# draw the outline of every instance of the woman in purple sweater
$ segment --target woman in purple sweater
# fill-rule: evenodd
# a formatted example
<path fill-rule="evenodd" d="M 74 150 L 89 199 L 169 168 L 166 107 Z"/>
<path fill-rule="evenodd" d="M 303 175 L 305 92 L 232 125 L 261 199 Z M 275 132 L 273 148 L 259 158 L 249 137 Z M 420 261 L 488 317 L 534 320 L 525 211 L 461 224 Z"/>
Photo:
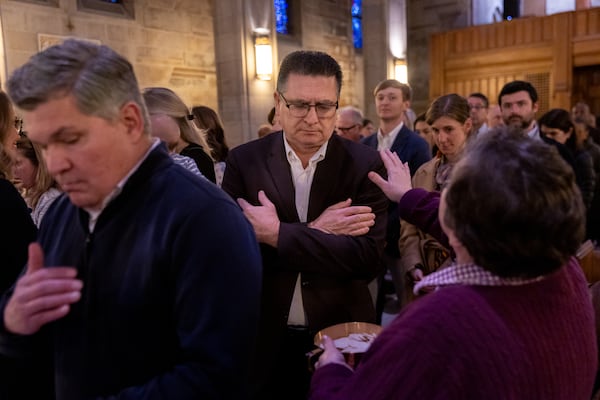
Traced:
<path fill-rule="evenodd" d="M 396 155 L 381 153 L 389 173 L 387 182 L 374 174 L 372 178 L 392 200 L 401 201 L 400 209 L 406 211 L 407 204 L 412 214 L 408 220 L 441 239 L 440 225 L 456 253 L 456 263 L 450 267 L 427 276 L 414 290 L 429 286 L 438 289 L 412 303 L 379 335 L 355 371 L 348 367 L 330 339 L 324 341 L 325 351 L 318 363 L 312 382 L 310 399 L 370 399 L 528 399 L 586 400 L 590 398 L 597 365 L 594 318 L 586 281 L 576 260 L 572 257 L 583 238 L 585 222 L 583 205 L 572 171 L 555 150 L 540 142 L 503 128 L 478 139 L 454 169 L 452 178 L 439 203 L 439 221 L 435 216 L 438 198 L 424 191 L 411 191 L 403 197 L 407 188 L 401 177 L 407 173 Z"/>

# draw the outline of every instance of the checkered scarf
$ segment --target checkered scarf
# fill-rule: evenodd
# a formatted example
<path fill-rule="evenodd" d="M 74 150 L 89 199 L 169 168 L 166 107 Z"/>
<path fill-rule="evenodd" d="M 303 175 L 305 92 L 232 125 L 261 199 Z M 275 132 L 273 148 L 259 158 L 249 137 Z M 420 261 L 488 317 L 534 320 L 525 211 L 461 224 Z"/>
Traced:
<path fill-rule="evenodd" d="M 544 276 L 527 279 L 514 277 L 508 278 L 502 278 L 474 264 L 454 264 L 446 268 L 437 271 L 426 276 L 414 286 L 413 293 L 418 295 L 420 290 L 427 287 L 432 287 L 437 288 L 445 286 L 458 285 L 497 286 L 516 286 L 528 284 L 542 280 Z"/>

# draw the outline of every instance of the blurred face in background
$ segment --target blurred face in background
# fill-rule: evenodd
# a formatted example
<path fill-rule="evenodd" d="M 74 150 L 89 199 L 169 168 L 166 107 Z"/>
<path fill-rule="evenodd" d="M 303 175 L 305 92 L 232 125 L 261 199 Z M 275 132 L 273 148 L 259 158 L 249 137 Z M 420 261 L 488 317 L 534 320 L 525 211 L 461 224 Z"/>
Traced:
<path fill-rule="evenodd" d="M 426 121 L 419 120 L 419 121 L 415 123 L 415 132 L 429 143 L 431 149 L 436 144 L 434 139 L 432 130 L 430 125 L 425 122 Z"/>
<path fill-rule="evenodd" d="M 161 113 L 151 113 L 150 116 L 151 131 L 152 135 L 158 138 L 166 143 L 169 150 L 175 150 L 181 139 L 181 134 L 180 129 L 175 119 L 168 115 Z"/>
<path fill-rule="evenodd" d="M 377 132 L 377 128 L 373 125 L 373 123 L 369 121 L 366 125 L 361 128 L 361 136 L 363 137 L 367 137 Z"/>
<path fill-rule="evenodd" d="M 2 146 L 4 150 L 9 156 L 13 161 L 16 156 L 16 143 L 19 138 L 19 131 L 21 124 L 21 120 L 15 116 L 11 110 L 10 121 L 14 120 L 14 124 L 10 124 L 9 128 L 3 137 Z"/>
<path fill-rule="evenodd" d="M 540 125 L 540 130 L 543 135 L 554 140 L 559 143 L 565 144 L 568 139 L 572 133 L 572 128 L 567 132 L 557 128 L 551 128 L 544 125 Z"/>
<path fill-rule="evenodd" d="M 336 126 L 336 131 L 339 136 L 343 137 L 352 141 L 358 142 L 361 138 L 360 132 L 361 130 L 361 124 L 354 121 L 348 112 L 340 112 L 337 117 Z"/>
<path fill-rule="evenodd" d="M 535 118 L 535 114 L 538 110 L 538 104 L 533 102 L 528 92 L 524 90 L 513 93 L 504 95 L 501 97 L 501 104 L 502 116 L 505 124 L 518 127 L 526 131 L 530 129 Z"/>
<path fill-rule="evenodd" d="M 472 121 L 473 126 L 479 129 L 483 124 L 487 122 L 487 115 L 488 111 L 482 98 L 474 96 L 468 98 L 468 102 L 470 110 L 470 117 Z"/>
<path fill-rule="evenodd" d="M 383 121 L 396 121 L 400 122 L 405 112 L 409 106 L 409 101 L 404 101 L 402 90 L 398 88 L 389 87 L 379 91 L 375 96 L 376 111 L 379 118 Z"/>
<path fill-rule="evenodd" d="M 26 189 L 31 189 L 34 185 L 36 180 L 37 166 L 34 165 L 30 159 L 26 157 L 18 150 L 16 150 L 12 166 L 12 172 L 15 183 L 18 187 Z"/>
<path fill-rule="evenodd" d="M 490 129 L 496 127 L 505 125 L 504 124 L 504 122 L 502 118 L 502 115 L 500 107 L 496 104 L 492 105 L 490 105 L 488 109 L 488 118 L 487 122 Z"/>
<path fill-rule="evenodd" d="M 575 125 L 575 131 L 578 144 L 583 142 L 589 138 L 589 128 L 587 124 L 581 122 L 577 122 L 573 125 Z"/>

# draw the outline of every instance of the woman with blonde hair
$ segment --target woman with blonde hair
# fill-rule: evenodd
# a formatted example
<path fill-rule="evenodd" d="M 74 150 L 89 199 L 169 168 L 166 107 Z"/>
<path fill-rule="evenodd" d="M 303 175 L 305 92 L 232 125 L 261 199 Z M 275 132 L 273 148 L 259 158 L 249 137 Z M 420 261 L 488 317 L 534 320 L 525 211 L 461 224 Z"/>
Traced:
<path fill-rule="evenodd" d="M 32 143 L 24 134 L 16 143 L 16 153 L 14 158 L 12 170 L 13 176 L 21 189 L 24 198 L 28 205 L 32 210 L 32 218 L 35 224 L 39 227 L 43 217 L 49 207 L 52 203 L 61 193 L 55 180 L 49 173 L 38 146 Z"/>
<path fill-rule="evenodd" d="M 152 135 L 157 137 L 166 143 L 170 152 L 175 153 L 192 158 L 203 175 L 212 182 L 216 182 L 215 172 L 213 160 L 209 154 L 210 148 L 207 143 L 203 132 L 198 129 L 193 122 L 194 117 L 180 97 L 170 89 L 162 87 L 151 87 L 143 90 L 143 95 L 150 117 Z"/>

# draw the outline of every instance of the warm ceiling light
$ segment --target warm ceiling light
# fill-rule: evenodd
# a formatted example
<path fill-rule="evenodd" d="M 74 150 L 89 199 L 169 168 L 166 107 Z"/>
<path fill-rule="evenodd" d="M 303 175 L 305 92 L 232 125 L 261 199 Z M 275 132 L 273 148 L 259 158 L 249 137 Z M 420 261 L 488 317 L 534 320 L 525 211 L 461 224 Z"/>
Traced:
<path fill-rule="evenodd" d="M 405 60 L 397 59 L 394 62 L 394 78 L 398 81 L 402 83 L 408 83 L 408 78 L 407 65 Z"/>
<path fill-rule="evenodd" d="M 256 77 L 260 80 L 271 80 L 273 73 L 272 46 L 269 36 L 255 33 L 254 43 L 255 49 L 255 55 Z"/>

